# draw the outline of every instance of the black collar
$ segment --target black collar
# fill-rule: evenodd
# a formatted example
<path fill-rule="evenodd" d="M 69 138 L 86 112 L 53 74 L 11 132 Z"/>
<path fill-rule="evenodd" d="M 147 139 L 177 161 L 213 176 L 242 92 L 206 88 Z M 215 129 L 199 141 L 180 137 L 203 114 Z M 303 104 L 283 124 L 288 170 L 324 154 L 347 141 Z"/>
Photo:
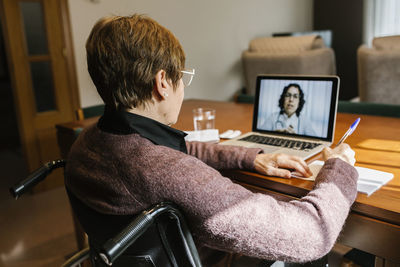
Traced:
<path fill-rule="evenodd" d="M 125 111 L 116 111 L 106 106 L 103 116 L 99 120 L 97 127 L 103 131 L 115 134 L 125 135 L 129 134 L 136 133 L 156 144 L 165 146 L 187 153 L 186 144 L 184 138 L 187 134 L 183 132 L 170 127 L 152 119 L 142 116 Z"/>

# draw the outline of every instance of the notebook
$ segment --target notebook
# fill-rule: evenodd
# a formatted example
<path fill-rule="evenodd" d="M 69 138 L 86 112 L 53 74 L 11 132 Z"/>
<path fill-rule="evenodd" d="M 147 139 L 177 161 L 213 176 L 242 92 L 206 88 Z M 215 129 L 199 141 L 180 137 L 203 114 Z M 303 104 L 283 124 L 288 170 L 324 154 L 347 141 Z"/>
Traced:
<path fill-rule="evenodd" d="M 356 169 L 359 175 L 357 182 L 357 191 L 363 193 L 367 194 L 369 196 L 379 189 L 384 185 L 390 181 L 394 176 L 392 173 L 385 172 L 368 168 L 355 166 Z M 312 162 L 309 166 L 314 175 L 310 177 L 305 178 L 300 176 L 291 176 L 298 178 L 306 180 L 315 181 L 316 178 L 321 168 L 322 168 L 325 162 L 317 160 Z"/>
<path fill-rule="evenodd" d="M 223 145 L 235 145 L 249 147 L 258 147 L 263 149 L 265 153 L 285 153 L 298 156 L 304 159 L 306 159 L 318 153 L 326 146 L 330 146 L 333 142 L 338 100 L 339 80 L 338 76 L 298 76 L 276 75 L 259 75 L 257 78 L 255 99 L 253 115 L 252 131 L 233 139 L 220 143 Z"/>

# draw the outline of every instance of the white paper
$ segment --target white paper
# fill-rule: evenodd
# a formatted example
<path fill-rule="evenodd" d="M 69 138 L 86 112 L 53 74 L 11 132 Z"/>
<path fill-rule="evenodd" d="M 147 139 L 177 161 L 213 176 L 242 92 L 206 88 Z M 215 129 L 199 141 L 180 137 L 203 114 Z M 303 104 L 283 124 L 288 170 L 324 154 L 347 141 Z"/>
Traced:
<path fill-rule="evenodd" d="M 379 184 L 361 181 L 359 180 L 357 183 L 357 191 L 363 193 L 367 194 L 369 196 L 377 190 L 383 185 L 381 184 Z"/>
<path fill-rule="evenodd" d="M 190 141 L 209 142 L 219 142 L 219 133 L 218 129 L 205 129 L 207 130 L 191 131 L 186 131 L 184 132 L 188 134 L 185 138 L 186 141 Z"/>
<path fill-rule="evenodd" d="M 376 170 L 362 167 L 356 167 L 357 170 L 359 174 L 359 179 L 364 181 L 377 183 L 382 185 L 385 184 L 392 179 L 394 175 L 391 173 Z"/>
<path fill-rule="evenodd" d="M 355 166 L 356 169 L 359 175 L 359 178 L 357 182 L 357 191 L 363 193 L 367 194 L 369 196 L 377 190 L 382 186 L 391 180 L 395 176 L 391 173 L 376 170 L 363 167 L 359 167 Z M 314 175 L 308 178 L 300 177 L 292 172 L 292 177 L 301 179 L 314 181 L 320 170 L 325 163 L 322 161 L 313 161 L 309 166 Z"/>
<path fill-rule="evenodd" d="M 241 135 L 241 131 L 239 130 L 228 130 L 224 132 L 219 135 L 220 138 L 228 139 L 232 139 L 237 137 Z"/>

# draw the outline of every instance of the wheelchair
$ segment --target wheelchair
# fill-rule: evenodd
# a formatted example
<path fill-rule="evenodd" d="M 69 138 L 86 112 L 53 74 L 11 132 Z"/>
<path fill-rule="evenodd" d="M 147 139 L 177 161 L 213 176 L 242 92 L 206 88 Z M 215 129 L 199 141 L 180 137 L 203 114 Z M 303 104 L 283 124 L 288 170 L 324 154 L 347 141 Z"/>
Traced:
<path fill-rule="evenodd" d="M 117 230 L 116 234 L 101 244 L 92 240 L 89 232 L 92 230 L 84 228 L 89 237 L 89 247 L 77 252 L 61 266 L 68 267 L 81 266 L 82 263 L 89 260 L 94 267 L 113 266 L 120 267 L 131 266 L 156 267 L 160 266 L 165 267 L 172 266 L 174 267 L 185 266 L 202 267 L 199 256 L 191 234 L 184 218 L 178 207 L 174 203 L 166 202 L 161 202 L 141 212 L 140 214 L 127 217 L 128 223 L 122 227 L 122 230 Z M 10 192 L 16 200 L 17 199 L 47 177 L 54 169 L 65 167 L 66 161 L 61 159 L 46 163 L 31 174 L 25 179 L 14 186 L 10 188 Z M 90 215 L 95 219 L 107 220 L 111 222 L 119 215 L 107 215 L 101 214 L 86 206 L 67 189 L 67 191 L 72 208 L 79 221 L 82 217 Z"/>

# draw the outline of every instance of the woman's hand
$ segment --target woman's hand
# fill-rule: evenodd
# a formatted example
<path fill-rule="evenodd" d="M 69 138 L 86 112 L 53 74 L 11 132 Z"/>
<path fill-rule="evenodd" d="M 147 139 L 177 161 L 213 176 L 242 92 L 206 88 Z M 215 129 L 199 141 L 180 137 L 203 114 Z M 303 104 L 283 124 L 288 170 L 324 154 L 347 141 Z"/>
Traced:
<path fill-rule="evenodd" d="M 323 160 L 325 161 L 331 158 L 339 158 L 348 163 L 354 166 L 356 160 L 355 159 L 355 152 L 350 148 L 351 147 L 347 144 L 344 143 L 333 149 L 326 147 L 322 152 Z"/>
<path fill-rule="evenodd" d="M 286 128 L 282 129 L 278 129 L 275 131 L 279 132 L 288 133 L 294 134 L 296 133 L 293 126 L 291 125 L 290 125 Z"/>
<path fill-rule="evenodd" d="M 260 173 L 272 176 L 276 176 L 286 178 L 291 178 L 291 172 L 287 169 L 293 169 L 305 177 L 308 177 L 312 175 L 312 173 L 307 165 L 304 160 L 299 157 L 280 153 L 278 154 L 258 154 L 255 159 L 254 163 L 256 171 Z"/>

